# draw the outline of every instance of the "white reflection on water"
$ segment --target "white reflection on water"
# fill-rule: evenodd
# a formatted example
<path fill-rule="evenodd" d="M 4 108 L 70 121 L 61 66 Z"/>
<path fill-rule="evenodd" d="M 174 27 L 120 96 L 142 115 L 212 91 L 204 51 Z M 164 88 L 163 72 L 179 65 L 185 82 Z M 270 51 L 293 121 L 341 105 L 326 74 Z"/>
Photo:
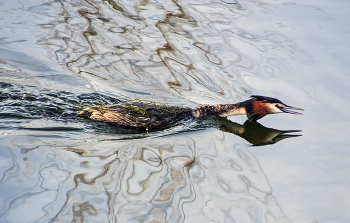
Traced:
<path fill-rule="evenodd" d="M 100 141 L 85 139 L 58 139 L 49 135 L 42 138 L 21 136 L 9 137 L 2 141 L 4 163 L 1 183 L 3 190 L 9 191 L 2 196 L 3 202 L 2 219 L 12 222 L 21 222 L 22 216 L 30 215 L 32 220 L 60 222 L 67 222 L 73 220 L 77 222 L 86 222 L 125 221 L 189 222 L 201 220 L 206 221 L 210 220 L 220 222 L 263 222 L 273 219 L 279 222 L 289 222 L 272 194 L 272 190 L 256 159 L 236 136 L 212 128 L 200 133 L 182 134 L 158 138 L 127 141 L 104 140 Z M 67 145 L 67 140 L 71 141 L 71 145 Z M 36 145 L 35 149 L 27 145 Z M 209 135 L 210 139 L 203 140 Z M 22 213 L 20 217 L 17 213 Z"/>
<path fill-rule="evenodd" d="M 249 8 L 243 6 L 239 3 L 235 4 L 226 4 L 222 2 L 200 2 L 193 3 L 186 1 L 166 1 L 161 4 L 155 2 L 137 3 L 126 1 L 120 1 L 116 4 L 107 4 L 103 1 L 97 1 L 87 5 L 83 0 L 76 4 L 65 1 L 59 5 L 65 13 L 63 17 L 51 24 L 48 28 L 51 35 L 42 41 L 49 49 L 52 55 L 61 63 L 66 64 L 72 71 L 81 75 L 94 82 L 100 91 L 136 97 L 146 97 L 141 94 L 153 94 L 157 100 L 161 94 L 162 98 L 173 97 L 172 94 L 197 103 L 215 103 L 241 100 L 243 96 L 258 91 L 250 87 L 250 82 L 245 77 L 260 78 L 272 78 L 278 76 L 281 66 L 288 66 L 289 61 L 297 61 L 303 63 L 310 63 L 311 59 L 289 39 L 285 36 L 277 32 L 270 26 L 270 30 L 254 25 L 246 24 L 252 20 L 261 21 L 269 21 L 269 14 L 261 14 L 259 5 L 248 2 Z M 284 89 L 293 86 L 289 84 L 283 84 Z M 305 95 L 301 89 L 298 94 Z M 52 5 L 57 7 L 56 3 Z"/>

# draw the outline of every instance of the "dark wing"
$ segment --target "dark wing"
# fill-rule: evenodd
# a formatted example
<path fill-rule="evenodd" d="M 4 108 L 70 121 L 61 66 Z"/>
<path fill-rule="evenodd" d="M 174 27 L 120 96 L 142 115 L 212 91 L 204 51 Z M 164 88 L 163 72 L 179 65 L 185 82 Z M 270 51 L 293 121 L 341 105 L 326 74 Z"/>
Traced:
<path fill-rule="evenodd" d="M 99 121 L 110 123 L 110 124 L 130 128 L 134 128 L 146 130 L 151 129 L 163 128 L 174 124 L 182 120 L 187 117 L 191 116 L 192 112 L 191 108 L 186 108 L 175 106 L 157 105 L 153 103 L 137 102 L 131 102 L 127 103 L 123 103 L 114 105 L 110 105 L 95 111 L 89 118 Z"/>

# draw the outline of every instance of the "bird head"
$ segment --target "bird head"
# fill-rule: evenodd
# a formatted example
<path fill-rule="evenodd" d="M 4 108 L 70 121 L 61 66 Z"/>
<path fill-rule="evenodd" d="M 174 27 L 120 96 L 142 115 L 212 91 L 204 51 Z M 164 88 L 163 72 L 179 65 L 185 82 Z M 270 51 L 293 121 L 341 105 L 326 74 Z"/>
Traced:
<path fill-rule="evenodd" d="M 299 115 L 303 115 L 301 113 L 293 111 L 294 110 L 299 110 L 304 111 L 303 109 L 295 107 L 289 106 L 285 104 L 279 100 L 275 98 L 256 95 L 251 95 L 252 99 L 248 100 L 249 103 L 247 109 L 246 107 L 247 112 L 247 116 L 249 121 L 255 121 L 269 114 L 282 113 L 287 113 Z"/>

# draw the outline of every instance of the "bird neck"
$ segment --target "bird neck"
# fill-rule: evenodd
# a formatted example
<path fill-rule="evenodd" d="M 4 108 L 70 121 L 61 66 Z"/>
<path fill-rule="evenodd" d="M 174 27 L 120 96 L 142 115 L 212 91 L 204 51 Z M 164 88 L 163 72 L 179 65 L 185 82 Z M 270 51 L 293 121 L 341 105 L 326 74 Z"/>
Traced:
<path fill-rule="evenodd" d="M 237 115 L 247 114 L 247 112 L 246 108 L 248 104 L 247 101 L 246 101 L 234 104 L 229 104 L 209 105 L 203 105 L 193 110 L 192 115 L 197 118 L 199 117 L 214 116 L 214 115 L 224 117 L 232 116 Z"/>

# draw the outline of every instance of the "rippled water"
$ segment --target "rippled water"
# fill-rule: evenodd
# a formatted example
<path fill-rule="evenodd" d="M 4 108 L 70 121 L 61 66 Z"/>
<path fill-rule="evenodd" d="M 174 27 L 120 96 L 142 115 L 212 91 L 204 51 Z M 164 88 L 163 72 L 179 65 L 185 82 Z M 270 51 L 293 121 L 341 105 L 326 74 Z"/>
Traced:
<path fill-rule="evenodd" d="M 348 189 L 350 185 L 349 134 L 350 119 L 349 36 L 350 30 L 347 24 L 349 3 L 342 1 L 228 1 L 89 1 L 85 0 L 51 1 L 0 1 L 0 222 L 346 222 L 350 222 Z M 145 99 L 169 104 L 193 107 L 203 104 L 234 103 L 244 100 L 253 94 L 277 97 L 285 103 L 306 109 L 303 116 L 283 115 L 271 115 L 256 123 L 247 123 L 244 116 L 187 123 L 155 132 L 137 132 L 90 121 L 75 115 L 86 106 L 111 104 L 134 99 Z"/>

